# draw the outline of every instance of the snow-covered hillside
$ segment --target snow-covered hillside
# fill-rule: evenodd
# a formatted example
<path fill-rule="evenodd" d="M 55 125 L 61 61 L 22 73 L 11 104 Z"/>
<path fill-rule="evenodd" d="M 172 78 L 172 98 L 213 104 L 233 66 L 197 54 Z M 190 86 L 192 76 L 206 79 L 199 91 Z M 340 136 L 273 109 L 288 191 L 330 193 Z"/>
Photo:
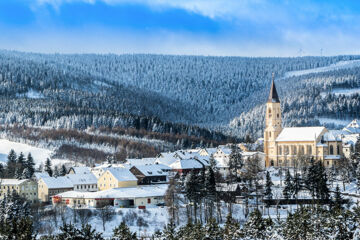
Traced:
<path fill-rule="evenodd" d="M 318 73 L 331 71 L 336 70 L 349 68 L 358 67 L 360 66 L 360 60 L 350 60 L 348 61 L 340 61 L 336 63 L 332 64 L 328 66 L 315 68 L 305 70 L 295 71 L 291 71 L 284 74 L 284 78 L 296 76 L 299 76 L 314 73 Z"/>
<path fill-rule="evenodd" d="M 2 163 L 6 163 L 7 161 L 7 157 L 11 149 L 12 149 L 17 153 L 15 154 L 20 154 L 22 151 L 26 158 L 29 152 L 31 153 L 37 166 L 41 163 L 44 163 L 47 158 L 50 158 L 53 153 L 53 151 L 47 149 L 35 147 L 27 144 L 15 142 L 4 139 L 0 139 L 0 162 Z M 53 164 L 57 164 L 58 162 L 63 160 L 53 160 Z"/>

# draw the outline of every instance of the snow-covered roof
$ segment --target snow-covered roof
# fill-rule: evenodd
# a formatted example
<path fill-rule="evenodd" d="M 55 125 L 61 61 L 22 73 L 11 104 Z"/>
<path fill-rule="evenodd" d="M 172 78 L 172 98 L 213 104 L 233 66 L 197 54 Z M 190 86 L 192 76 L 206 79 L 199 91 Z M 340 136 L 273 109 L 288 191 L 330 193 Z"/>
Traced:
<path fill-rule="evenodd" d="M 125 198 L 129 198 L 152 197 L 161 197 L 165 195 L 168 185 L 166 184 L 158 184 L 160 185 L 142 186 L 123 188 L 115 188 L 102 191 L 94 192 L 88 192 L 70 191 L 61 193 L 56 195 L 57 197 L 68 198 L 86 198 L 90 199 L 93 198 L 100 199 L 113 198 L 117 199 Z"/>
<path fill-rule="evenodd" d="M 341 131 L 331 130 L 327 132 L 323 135 L 323 140 L 326 141 L 341 141 Z"/>
<path fill-rule="evenodd" d="M 75 173 L 76 174 L 82 174 L 91 173 L 90 168 L 88 167 L 73 167 L 71 168 Z"/>
<path fill-rule="evenodd" d="M 179 159 L 177 160 L 172 164 L 169 166 L 173 169 L 198 169 L 203 168 L 203 166 L 198 160 L 194 159 L 190 158 L 192 159 Z"/>
<path fill-rule="evenodd" d="M 118 167 L 114 168 L 112 167 L 108 169 L 107 170 L 104 174 L 106 174 L 106 172 L 110 172 L 118 181 L 137 181 L 137 178 L 128 170 L 130 169 Z"/>
<path fill-rule="evenodd" d="M 232 150 L 230 149 L 232 148 L 226 147 L 218 147 L 218 150 L 222 151 L 224 154 L 229 155 L 230 155 Z"/>
<path fill-rule="evenodd" d="M 354 146 L 359 139 L 359 138 L 358 134 L 348 134 L 350 135 L 345 135 L 342 140 L 344 145 L 350 145 Z"/>
<path fill-rule="evenodd" d="M 174 152 L 164 152 L 160 154 L 157 158 L 155 162 L 158 163 L 159 163 L 169 166 L 173 163 L 179 158 L 177 157 L 176 157 Z"/>
<path fill-rule="evenodd" d="M 128 159 L 126 160 L 126 164 L 133 165 L 131 166 L 143 165 L 154 164 L 156 160 L 156 158 L 144 158 L 140 159 Z"/>
<path fill-rule="evenodd" d="M 48 173 L 46 172 L 35 172 L 34 175 L 35 179 L 39 180 L 41 178 L 50 177 Z"/>
<path fill-rule="evenodd" d="M 277 142 L 288 141 L 313 141 L 320 136 L 325 129 L 325 127 L 286 127 L 288 128 L 284 128 L 276 139 Z"/>
<path fill-rule="evenodd" d="M 29 181 L 29 179 L 21 179 L 23 180 L 15 179 L 0 179 L 0 185 L 19 185 L 25 182 Z"/>
<path fill-rule="evenodd" d="M 46 185 L 49 189 L 53 189 L 68 188 L 73 188 L 73 183 L 66 177 L 63 176 L 59 177 L 56 178 L 54 177 L 49 177 L 41 178 L 41 179 Z"/>
<path fill-rule="evenodd" d="M 162 170 L 161 166 L 157 165 L 158 164 L 155 164 L 151 165 L 143 165 L 133 166 L 136 168 L 142 173 L 146 176 L 167 176 L 168 174 Z"/>
<path fill-rule="evenodd" d="M 211 155 L 214 154 L 217 150 L 217 148 L 206 148 L 202 149 L 202 151 L 205 151 L 209 154 L 207 155 Z"/>
<path fill-rule="evenodd" d="M 91 173 L 79 174 L 70 174 L 66 176 L 73 184 L 73 185 L 90 184 L 97 184 L 97 179 L 94 174 L 90 172 Z"/>
<path fill-rule="evenodd" d="M 360 133 L 360 121 L 356 119 L 355 119 L 347 125 L 343 130 L 344 130 L 350 133 Z"/>

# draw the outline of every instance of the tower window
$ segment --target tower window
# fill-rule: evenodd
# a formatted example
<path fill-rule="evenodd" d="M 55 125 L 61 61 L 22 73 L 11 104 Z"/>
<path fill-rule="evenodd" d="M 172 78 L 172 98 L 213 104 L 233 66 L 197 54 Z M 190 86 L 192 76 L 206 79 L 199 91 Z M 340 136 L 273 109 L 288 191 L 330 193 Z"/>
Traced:
<path fill-rule="evenodd" d="M 332 145 L 330 145 L 330 155 L 333 155 L 334 154 L 334 150 Z"/>
<path fill-rule="evenodd" d="M 271 132 L 269 132 L 269 137 L 271 137 Z"/>
<path fill-rule="evenodd" d="M 277 114 L 277 118 L 279 118 L 279 114 Z"/>

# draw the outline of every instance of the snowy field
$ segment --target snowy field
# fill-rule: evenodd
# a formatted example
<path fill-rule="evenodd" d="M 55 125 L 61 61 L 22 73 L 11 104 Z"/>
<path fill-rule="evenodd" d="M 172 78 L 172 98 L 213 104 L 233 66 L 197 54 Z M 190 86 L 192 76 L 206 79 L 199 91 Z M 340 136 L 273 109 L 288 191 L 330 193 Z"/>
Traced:
<path fill-rule="evenodd" d="M 299 76 L 313 73 L 317 73 L 330 71 L 342 69 L 357 67 L 360 67 L 360 60 L 351 60 L 347 61 L 340 61 L 334 64 L 328 65 L 330 66 L 316 68 L 304 70 L 296 71 L 291 71 L 284 74 L 284 78 L 295 76 Z"/>
<path fill-rule="evenodd" d="M 336 88 L 338 89 L 334 89 L 330 92 L 333 94 L 337 96 L 341 95 L 350 96 L 357 93 L 360 94 L 360 88 Z M 320 94 L 322 97 L 326 96 L 327 92 L 323 92 Z"/>
<path fill-rule="evenodd" d="M 22 151 L 25 157 L 28 155 L 29 151 L 30 152 L 34 159 L 35 163 L 37 166 L 41 163 L 45 162 L 47 158 L 51 158 L 53 151 L 47 149 L 35 147 L 27 144 L 15 142 L 4 139 L 0 139 L 0 162 L 2 163 L 6 163 L 7 161 L 7 157 L 11 149 L 15 151 L 17 155 L 21 153 Z M 53 159 L 52 160 L 53 165 L 59 164 L 60 162 L 62 163 L 67 162 L 67 160 Z"/>
<path fill-rule="evenodd" d="M 32 99 L 37 99 L 44 98 L 43 94 L 42 94 L 39 92 L 35 90 L 31 89 L 29 90 L 27 90 L 29 91 L 23 94 L 17 94 L 18 97 L 24 97 Z"/>

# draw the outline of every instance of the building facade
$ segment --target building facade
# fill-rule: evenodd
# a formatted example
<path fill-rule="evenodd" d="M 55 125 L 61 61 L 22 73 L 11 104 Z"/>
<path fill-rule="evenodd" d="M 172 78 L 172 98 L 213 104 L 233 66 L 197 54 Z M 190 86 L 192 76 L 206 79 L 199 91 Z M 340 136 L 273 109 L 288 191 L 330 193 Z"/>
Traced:
<path fill-rule="evenodd" d="M 332 131 L 328 131 L 325 127 L 282 127 L 282 121 L 280 100 L 273 79 L 270 91 L 269 97 L 266 104 L 265 129 L 264 134 L 264 141 L 265 163 L 266 167 L 275 166 L 296 167 L 302 159 L 312 159 L 322 161 L 325 167 L 330 167 L 337 164 L 343 154 L 341 138 L 336 135 Z"/>
<path fill-rule="evenodd" d="M 33 202 L 37 201 L 38 197 L 38 189 L 36 181 L 29 179 L 17 180 L 19 179 L 0 179 L 0 198 L 2 198 L 7 194 L 11 193 L 12 191 L 16 191 L 18 195 L 33 203 Z"/>

